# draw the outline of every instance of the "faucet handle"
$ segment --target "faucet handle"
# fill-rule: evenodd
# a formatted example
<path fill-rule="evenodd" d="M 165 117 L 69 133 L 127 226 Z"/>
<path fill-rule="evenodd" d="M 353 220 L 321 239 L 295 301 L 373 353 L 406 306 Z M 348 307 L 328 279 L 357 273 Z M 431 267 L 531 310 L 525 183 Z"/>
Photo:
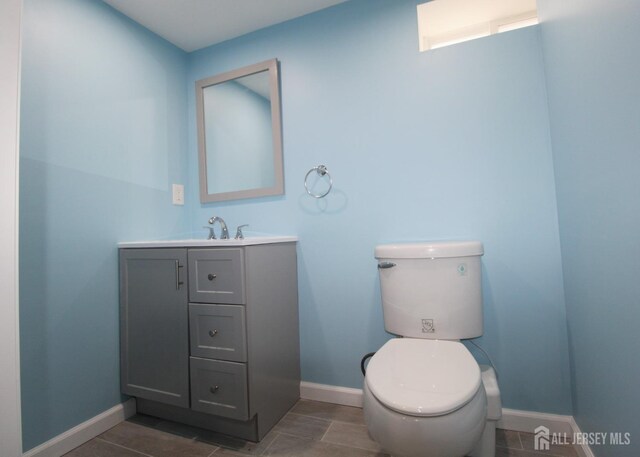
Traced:
<path fill-rule="evenodd" d="M 208 240 L 215 240 L 216 238 L 213 226 L 203 226 L 203 228 L 205 228 L 209 230 Z"/>
<path fill-rule="evenodd" d="M 244 239 L 244 235 L 242 231 L 242 228 L 247 227 L 250 225 L 248 224 L 244 224 L 239 226 L 238 225 L 235 237 L 236 240 L 240 239 Z"/>

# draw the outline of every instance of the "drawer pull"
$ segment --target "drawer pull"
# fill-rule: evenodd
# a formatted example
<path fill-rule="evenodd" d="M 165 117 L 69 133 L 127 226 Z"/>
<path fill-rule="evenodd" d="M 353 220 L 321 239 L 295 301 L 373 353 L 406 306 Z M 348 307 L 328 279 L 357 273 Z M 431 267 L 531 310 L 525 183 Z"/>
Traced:
<path fill-rule="evenodd" d="M 210 274 L 212 273 L 208 274 L 208 280 L 213 281 L 215 278 L 216 280 L 217 275 L 215 274 Z"/>
<path fill-rule="evenodd" d="M 210 337 L 212 337 L 212 338 L 216 336 L 218 332 L 217 328 L 216 330 L 211 330 L 208 332 Z"/>
<path fill-rule="evenodd" d="M 211 388 L 209 389 L 212 394 L 216 394 L 219 389 L 219 385 L 218 387 L 217 385 L 213 387 L 209 387 Z"/>

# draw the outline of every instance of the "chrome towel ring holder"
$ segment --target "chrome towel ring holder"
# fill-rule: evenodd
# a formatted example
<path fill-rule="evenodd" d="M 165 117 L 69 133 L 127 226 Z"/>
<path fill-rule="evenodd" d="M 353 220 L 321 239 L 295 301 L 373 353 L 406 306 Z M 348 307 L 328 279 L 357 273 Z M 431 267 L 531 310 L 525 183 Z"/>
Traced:
<path fill-rule="evenodd" d="M 311 196 L 318 199 L 324 197 L 329 194 L 332 188 L 333 183 L 332 178 L 327 169 L 326 165 L 319 165 L 312 168 L 306 173 L 304 181 L 304 185 L 307 193 Z M 310 174 L 315 171 L 321 177 L 327 176 L 329 180 L 329 187 L 325 192 L 316 194 L 310 190 L 307 182 Z"/>

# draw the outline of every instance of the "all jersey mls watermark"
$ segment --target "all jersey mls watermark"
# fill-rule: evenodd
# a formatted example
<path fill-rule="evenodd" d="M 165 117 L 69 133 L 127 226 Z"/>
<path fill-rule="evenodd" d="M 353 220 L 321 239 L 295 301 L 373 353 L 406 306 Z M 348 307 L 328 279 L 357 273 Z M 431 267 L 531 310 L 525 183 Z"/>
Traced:
<path fill-rule="evenodd" d="M 590 432 L 568 433 L 550 433 L 550 430 L 544 426 L 540 426 L 535 429 L 534 446 L 534 450 L 549 450 L 551 445 L 586 445 L 590 446 L 609 445 L 617 445 L 623 446 L 631 444 L 631 434 L 628 432 Z"/>

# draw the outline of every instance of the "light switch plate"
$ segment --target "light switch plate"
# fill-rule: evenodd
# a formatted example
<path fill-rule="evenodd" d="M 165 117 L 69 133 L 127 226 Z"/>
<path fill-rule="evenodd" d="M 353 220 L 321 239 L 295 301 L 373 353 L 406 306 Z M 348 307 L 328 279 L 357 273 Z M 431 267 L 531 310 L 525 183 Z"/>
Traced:
<path fill-rule="evenodd" d="M 179 184 L 173 184 L 172 188 L 173 202 L 174 205 L 184 205 L 184 186 Z"/>

